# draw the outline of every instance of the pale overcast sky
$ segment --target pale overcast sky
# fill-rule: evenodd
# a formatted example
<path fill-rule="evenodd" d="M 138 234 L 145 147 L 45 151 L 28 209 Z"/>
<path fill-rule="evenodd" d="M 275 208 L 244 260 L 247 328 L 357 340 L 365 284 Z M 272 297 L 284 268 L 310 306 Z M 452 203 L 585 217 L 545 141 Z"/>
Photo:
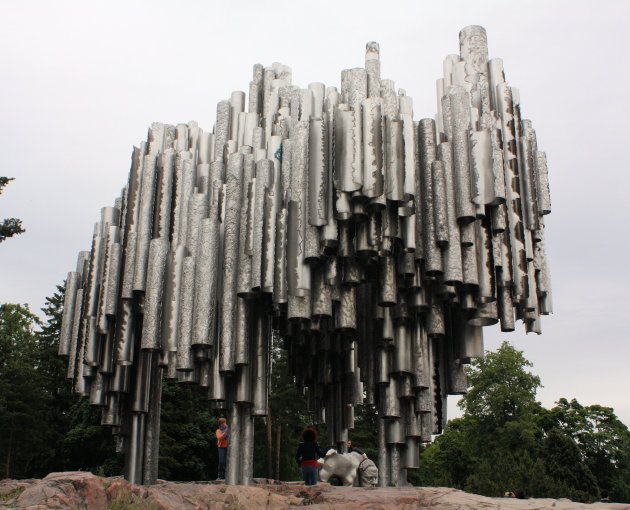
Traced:
<path fill-rule="evenodd" d="M 211 129 L 217 102 L 236 90 L 247 91 L 253 64 L 280 62 L 293 68 L 293 83 L 303 87 L 316 80 L 339 87 L 341 69 L 363 66 L 365 42 L 375 40 L 381 43 L 382 78 L 391 78 L 414 99 L 414 119 L 435 116 L 435 80 L 441 76 L 443 57 L 458 52 L 458 32 L 462 27 L 476 23 L 487 28 L 490 57 L 503 57 L 507 80 L 521 91 L 523 117 L 532 119 L 540 149 L 547 151 L 553 213 L 546 218 L 548 255 L 551 266 L 555 314 L 543 318 L 543 336 L 525 335 L 521 326 L 516 333 L 501 334 L 496 328 L 486 329 L 486 348 L 495 350 L 505 338 L 521 349 L 545 384 L 538 397 L 549 408 L 559 397 L 576 398 L 584 405 L 600 404 L 614 407 L 621 419 L 630 426 L 628 311 L 630 307 L 628 267 L 628 161 L 630 109 L 628 105 L 630 1 L 393 1 L 253 1 L 85 2 L 1 0 L 0 11 L 0 174 L 15 177 L 0 197 L 0 218 L 21 217 L 27 232 L 0 245 L 0 302 L 28 303 L 35 313 L 75 266 L 78 251 L 90 248 L 93 225 L 102 206 L 111 205 L 127 181 L 132 146 L 144 139 L 150 122 L 178 123 L 196 119 L 204 130 Z M 454 417 L 456 397 L 450 397 L 449 412 Z"/>

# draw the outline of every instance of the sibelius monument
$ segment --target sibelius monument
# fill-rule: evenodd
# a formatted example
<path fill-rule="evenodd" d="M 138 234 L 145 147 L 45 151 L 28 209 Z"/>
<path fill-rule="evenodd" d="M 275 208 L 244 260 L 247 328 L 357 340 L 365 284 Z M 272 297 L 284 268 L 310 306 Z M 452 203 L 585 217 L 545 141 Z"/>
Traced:
<path fill-rule="evenodd" d="M 551 212 L 545 152 L 539 151 L 532 123 L 522 117 L 518 91 L 506 83 L 501 59 L 489 60 L 484 28 L 470 25 L 460 32 L 460 55 L 449 55 L 444 62 L 444 77 L 437 81 L 437 116 L 414 122 L 411 98 L 391 80 L 381 78 L 378 43 L 367 43 L 365 67 L 341 71 L 341 90 L 314 82 L 305 89 L 292 85 L 290 67 L 255 65 L 248 95 L 239 91 L 219 103 L 212 133 L 195 124 L 151 125 L 147 141 L 134 148 L 128 182 L 113 207 L 104 207 L 95 226 L 91 251 L 80 252 L 76 270 L 68 273 L 59 353 L 67 358 L 74 391 L 102 408 L 102 425 L 111 427 L 125 456 L 125 478 L 134 483 L 152 484 L 157 478 L 162 376 L 208 388 L 209 406 L 225 409 L 231 426 L 227 476 L 228 484 L 248 484 L 252 479 L 254 417 L 267 415 L 272 329 L 283 338 L 296 388 L 307 400 L 315 423 L 328 423 L 329 441 L 344 452 L 356 405 L 377 406 L 380 486 L 406 482 L 406 469 L 418 468 L 419 444 L 441 432 L 446 422 L 446 398 L 468 390 L 464 366 L 483 354 L 482 327 L 499 323 L 502 331 L 513 331 L 519 318 L 528 332 L 541 333 L 540 316 L 552 312 L 550 278 L 546 261 L 543 216 Z"/>

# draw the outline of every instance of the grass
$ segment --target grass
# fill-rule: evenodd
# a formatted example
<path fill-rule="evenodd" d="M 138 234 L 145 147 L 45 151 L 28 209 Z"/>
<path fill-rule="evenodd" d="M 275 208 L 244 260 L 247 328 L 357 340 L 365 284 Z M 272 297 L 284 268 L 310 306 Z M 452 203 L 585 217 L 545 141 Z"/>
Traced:
<path fill-rule="evenodd" d="M 16 498 L 27 488 L 25 487 L 18 487 L 18 488 L 10 492 L 4 494 L 0 494 L 0 501 L 8 501 L 12 499 Z"/>
<path fill-rule="evenodd" d="M 141 498 L 126 487 L 118 489 L 106 508 L 106 510 L 158 510 L 157 506 Z"/>

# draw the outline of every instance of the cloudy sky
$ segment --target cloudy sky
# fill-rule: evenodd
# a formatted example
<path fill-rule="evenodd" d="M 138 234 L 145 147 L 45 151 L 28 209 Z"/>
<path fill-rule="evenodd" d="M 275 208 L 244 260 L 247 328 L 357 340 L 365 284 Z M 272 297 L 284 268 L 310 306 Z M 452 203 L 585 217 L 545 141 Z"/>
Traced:
<path fill-rule="evenodd" d="M 458 30 L 476 23 L 487 28 L 490 57 L 503 57 L 507 81 L 521 90 L 523 117 L 532 119 L 541 149 L 547 151 L 553 211 L 546 221 L 548 253 L 552 274 L 555 314 L 543 318 L 543 336 L 486 329 L 486 348 L 495 350 L 505 338 L 521 349 L 545 384 L 538 397 L 548 407 L 561 397 L 576 398 L 583 404 L 611 405 L 624 422 L 630 426 L 629 370 L 630 340 L 626 322 L 630 314 L 628 216 L 630 178 L 627 151 L 630 146 L 628 84 L 630 2 L 626 1 L 401 1 L 256 1 L 84 2 L 3 0 L 0 6 L 0 174 L 15 177 L 0 197 L 0 218 L 21 217 L 27 232 L 0 245 L 0 302 L 27 303 L 36 313 L 75 265 L 77 252 L 90 248 L 93 225 L 102 206 L 111 204 L 127 181 L 132 146 L 144 139 L 150 122 L 178 123 L 196 119 L 204 130 L 211 129 L 217 102 L 236 90 L 247 90 L 253 64 L 279 62 L 292 66 L 294 83 L 303 87 L 314 81 L 339 86 L 341 69 L 363 65 L 365 41 L 377 40 L 381 46 L 382 77 L 392 79 L 414 99 L 414 118 L 433 117 L 436 108 L 435 80 L 441 76 L 444 56 L 458 52 Z M 454 415 L 455 396 L 449 410 Z"/>

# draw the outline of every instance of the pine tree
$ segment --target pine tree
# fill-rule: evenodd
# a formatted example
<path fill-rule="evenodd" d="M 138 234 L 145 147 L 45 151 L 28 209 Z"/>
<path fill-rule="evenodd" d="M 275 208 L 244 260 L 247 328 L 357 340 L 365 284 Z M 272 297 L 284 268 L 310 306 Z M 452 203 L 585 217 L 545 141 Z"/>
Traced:
<path fill-rule="evenodd" d="M 0 458 L 4 460 L 4 474 L 7 478 L 12 476 L 25 477 L 31 473 L 33 460 L 42 444 L 41 429 L 46 403 L 42 387 L 41 377 L 37 369 L 38 361 L 38 349 L 35 330 L 40 321 L 25 305 L 11 304 L 1 304 L 0 309 L 0 430 L 5 431 L 0 437 Z"/>
<path fill-rule="evenodd" d="M 0 243 L 13 236 L 25 232 L 25 229 L 22 228 L 22 223 L 20 219 L 14 218 L 8 218 L 0 221 Z M 0 195 L 3 189 L 10 181 L 14 180 L 14 178 L 0 176 Z"/>

